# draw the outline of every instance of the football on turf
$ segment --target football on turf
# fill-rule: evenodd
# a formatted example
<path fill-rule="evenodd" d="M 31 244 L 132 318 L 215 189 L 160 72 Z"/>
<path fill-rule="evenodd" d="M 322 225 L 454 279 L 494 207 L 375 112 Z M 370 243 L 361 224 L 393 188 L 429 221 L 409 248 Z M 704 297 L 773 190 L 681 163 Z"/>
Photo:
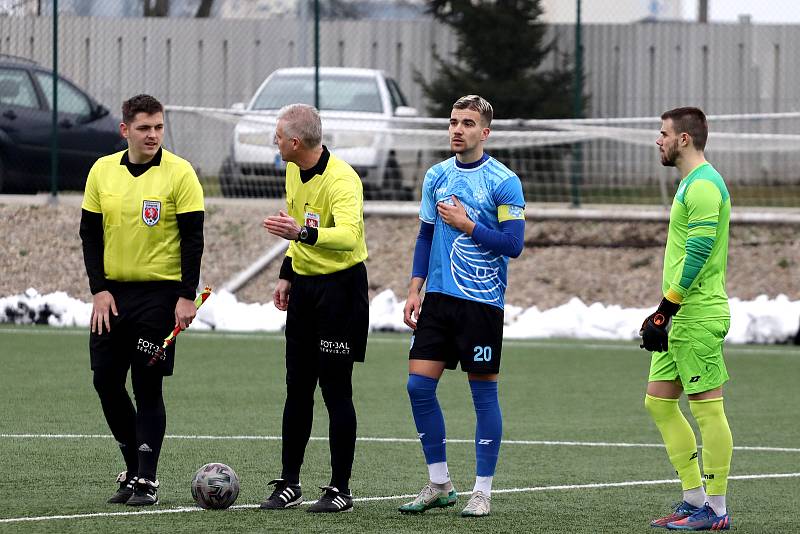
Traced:
<path fill-rule="evenodd" d="M 210 463 L 203 466 L 197 471 L 191 484 L 191 493 L 198 506 L 205 509 L 226 509 L 234 503 L 239 493 L 239 479 L 233 469 L 227 465 L 220 463 Z"/>

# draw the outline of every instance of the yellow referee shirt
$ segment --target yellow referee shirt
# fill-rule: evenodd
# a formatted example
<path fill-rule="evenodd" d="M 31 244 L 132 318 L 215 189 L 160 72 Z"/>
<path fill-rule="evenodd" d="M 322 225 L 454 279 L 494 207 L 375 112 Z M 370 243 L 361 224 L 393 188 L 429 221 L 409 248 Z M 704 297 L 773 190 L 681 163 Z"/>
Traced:
<path fill-rule="evenodd" d="M 318 228 L 318 237 L 314 246 L 292 241 L 286 254 L 292 258 L 292 268 L 297 274 L 304 275 L 328 274 L 344 270 L 366 260 L 367 250 L 365 239 L 363 213 L 363 191 L 360 179 L 350 165 L 331 154 L 322 175 L 317 174 L 305 183 L 301 180 L 299 167 L 293 163 L 287 163 L 286 181 L 287 212 L 302 226 Z"/>
<path fill-rule="evenodd" d="M 180 237 L 176 215 L 189 212 L 204 211 L 204 200 L 202 188 L 192 166 L 185 160 L 163 149 L 160 164 L 152 166 L 142 176 L 134 177 L 121 162 L 124 151 L 100 158 L 92 167 L 88 176 L 82 206 L 86 211 L 103 214 L 104 268 L 106 279 L 118 281 L 144 281 L 181 280 L 181 260 Z"/>

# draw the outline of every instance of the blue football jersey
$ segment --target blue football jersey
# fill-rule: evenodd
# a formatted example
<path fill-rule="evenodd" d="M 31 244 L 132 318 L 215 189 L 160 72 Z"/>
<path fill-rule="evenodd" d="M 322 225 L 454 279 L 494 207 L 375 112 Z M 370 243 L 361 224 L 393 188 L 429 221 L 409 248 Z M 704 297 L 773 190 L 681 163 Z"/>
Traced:
<path fill-rule="evenodd" d="M 455 196 L 464 207 L 471 220 L 496 231 L 501 231 L 497 207 L 505 205 L 512 206 L 521 211 L 525 205 L 521 183 L 515 173 L 490 156 L 477 166 L 459 166 L 455 156 L 430 168 L 424 178 L 420 211 L 420 220 L 434 225 L 434 230 L 425 291 L 438 292 L 503 308 L 507 276 L 508 257 L 496 253 L 478 244 L 468 235 L 442 221 L 436 207 L 438 202 L 451 202 L 451 196 Z"/>

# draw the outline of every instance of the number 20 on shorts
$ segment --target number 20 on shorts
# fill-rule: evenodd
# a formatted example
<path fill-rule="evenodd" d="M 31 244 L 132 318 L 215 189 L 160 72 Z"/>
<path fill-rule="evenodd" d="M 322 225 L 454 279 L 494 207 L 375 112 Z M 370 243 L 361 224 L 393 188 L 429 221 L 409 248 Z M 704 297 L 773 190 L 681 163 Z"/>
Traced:
<path fill-rule="evenodd" d="M 492 357 L 492 350 L 491 346 L 476 346 L 473 348 L 474 354 L 474 362 L 487 362 L 491 361 Z"/>

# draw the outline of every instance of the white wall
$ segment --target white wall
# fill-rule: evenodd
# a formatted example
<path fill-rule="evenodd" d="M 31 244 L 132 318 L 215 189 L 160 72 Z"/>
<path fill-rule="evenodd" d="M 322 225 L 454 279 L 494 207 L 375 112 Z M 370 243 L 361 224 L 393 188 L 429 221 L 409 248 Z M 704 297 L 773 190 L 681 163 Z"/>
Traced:
<path fill-rule="evenodd" d="M 683 16 L 682 0 L 581 0 L 581 19 L 583 23 L 626 23 L 633 22 L 648 18 L 653 18 L 657 20 L 681 20 Z M 542 0 L 541 4 L 545 12 L 543 20 L 553 24 L 574 24 L 576 19 L 576 8 L 577 0 Z"/>
<path fill-rule="evenodd" d="M 586 92 L 591 95 L 589 117 L 656 116 L 667 109 L 681 105 L 697 105 L 712 114 L 791 111 L 800 109 L 800 64 L 795 57 L 800 44 L 800 25 L 772 26 L 741 24 L 641 23 L 637 24 L 587 24 L 584 29 Z M 293 19 L 224 20 L 62 17 L 59 34 L 60 71 L 117 113 L 122 100 L 140 92 L 153 93 L 168 105 L 223 107 L 249 99 L 262 80 L 276 68 L 312 64 L 311 30 Z M 424 111 L 425 99 L 413 76 L 417 70 L 430 80 L 436 70 L 433 51 L 450 60 L 457 43 L 451 31 L 432 21 L 337 21 L 322 23 L 321 61 L 323 65 L 381 68 L 396 78 L 414 106 Z M 188 116 L 172 121 L 168 140 L 205 171 L 214 173 L 230 147 L 231 125 Z M 0 17 L 0 53 L 17 54 L 50 66 L 52 53 L 51 18 Z M 567 24 L 552 27 L 558 53 L 574 53 L 574 28 Z M 613 157 L 635 170 L 638 161 L 650 158 L 633 151 Z M 743 156 L 743 166 L 764 167 L 763 159 Z"/>

